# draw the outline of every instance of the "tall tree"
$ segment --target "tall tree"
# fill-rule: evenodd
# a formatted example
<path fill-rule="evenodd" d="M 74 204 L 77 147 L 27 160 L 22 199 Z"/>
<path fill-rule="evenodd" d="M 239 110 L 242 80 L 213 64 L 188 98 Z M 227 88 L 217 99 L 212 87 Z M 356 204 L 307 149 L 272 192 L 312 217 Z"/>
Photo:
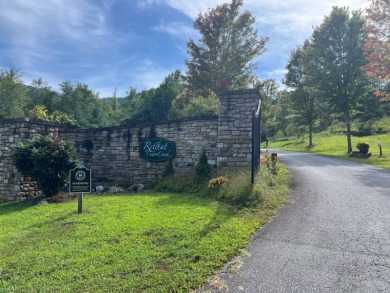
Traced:
<path fill-rule="evenodd" d="M 335 112 L 343 113 L 346 125 L 347 143 L 347 149 L 348 153 L 352 151 L 351 137 L 350 133 L 351 129 L 351 119 L 355 111 L 364 97 L 369 91 L 368 86 L 369 82 L 367 77 L 360 68 L 366 64 L 363 51 L 363 45 L 366 37 L 366 33 L 363 28 L 364 22 L 360 11 L 354 11 L 350 13 L 348 8 L 333 7 L 329 16 L 326 16 L 323 22 L 320 26 L 316 27 L 311 38 L 312 48 L 311 53 L 311 57 L 314 61 L 308 73 L 308 83 L 316 89 L 317 93 L 323 97 L 329 104 Z"/>
<path fill-rule="evenodd" d="M 367 23 L 364 29 L 368 32 L 368 37 L 365 42 L 364 48 L 366 59 L 370 62 L 360 68 L 365 70 L 368 76 L 379 79 L 386 83 L 390 82 L 390 0 L 372 0 L 370 7 L 366 9 L 366 15 Z M 375 92 L 378 96 L 382 96 L 384 101 L 390 101 L 390 93 L 378 90 Z"/>
<path fill-rule="evenodd" d="M 278 85 L 275 79 L 268 79 L 264 80 L 255 80 L 255 88 L 259 89 L 262 97 L 261 102 L 261 130 L 262 134 L 261 141 L 267 141 L 267 137 L 272 136 L 277 132 L 272 130 L 272 125 L 276 125 L 271 122 L 274 118 L 275 113 L 271 111 L 275 109 L 272 103 L 279 97 Z"/>
<path fill-rule="evenodd" d="M 232 0 L 232 4 L 224 4 L 210 10 L 206 13 L 200 13 L 194 22 L 194 28 L 201 34 L 201 38 L 198 43 L 191 39 L 187 42 L 188 52 L 192 60 L 186 60 L 188 83 L 191 89 L 208 95 L 210 90 L 216 92 L 231 89 L 245 88 L 253 79 L 253 71 L 258 65 L 250 62 L 264 52 L 264 47 L 269 38 L 262 38 L 258 39 L 258 31 L 253 28 L 255 19 L 250 12 L 246 11 L 240 14 L 240 8 L 243 4 L 243 0 Z"/>
<path fill-rule="evenodd" d="M 310 42 L 306 41 L 303 46 L 299 46 L 291 52 L 290 58 L 286 67 L 287 72 L 283 81 L 287 86 L 293 89 L 291 93 L 292 104 L 294 108 L 300 115 L 309 128 L 309 147 L 313 147 L 313 126 L 315 115 L 315 106 L 316 102 L 315 95 L 311 89 L 311 87 L 306 84 L 307 77 L 306 75 L 311 65 L 310 60 Z"/>
<path fill-rule="evenodd" d="M 0 73 L 0 118 L 14 118 L 23 117 L 25 113 L 24 114 L 25 107 L 27 103 L 26 92 L 25 87 L 21 79 L 21 75 L 17 69 L 13 68 L 7 70 L 2 70 Z"/>

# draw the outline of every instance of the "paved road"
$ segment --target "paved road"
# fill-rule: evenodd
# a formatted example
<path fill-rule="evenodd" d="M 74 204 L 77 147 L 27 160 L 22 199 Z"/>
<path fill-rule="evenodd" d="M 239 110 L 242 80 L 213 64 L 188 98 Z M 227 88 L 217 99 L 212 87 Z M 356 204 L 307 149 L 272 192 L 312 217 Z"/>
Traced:
<path fill-rule="evenodd" d="M 286 205 L 279 211 L 279 215 L 256 234 L 248 250 L 251 256 L 244 258 L 243 266 L 236 275 L 221 275 L 221 281 L 229 286 L 229 292 L 254 292 L 258 293 L 275 292 L 390 292 L 390 171 L 346 161 L 301 153 L 278 151 L 278 157 L 289 169 L 293 175 L 291 203 Z"/>

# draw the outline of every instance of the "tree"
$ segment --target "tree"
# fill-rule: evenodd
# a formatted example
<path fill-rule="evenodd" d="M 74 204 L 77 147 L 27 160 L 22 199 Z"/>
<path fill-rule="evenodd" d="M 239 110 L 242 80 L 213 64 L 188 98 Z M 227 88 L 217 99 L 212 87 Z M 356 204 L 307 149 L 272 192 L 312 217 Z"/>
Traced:
<path fill-rule="evenodd" d="M 366 14 L 367 24 L 365 25 L 365 29 L 368 33 L 368 37 L 365 42 L 364 47 L 364 52 L 369 63 L 361 67 L 362 71 L 364 69 L 369 77 L 377 78 L 387 83 L 390 82 L 390 0 L 371 0 L 371 4 L 369 8 L 366 9 Z M 375 95 L 382 96 L 382 101 L 390 101 L 390 93 L 377 90 Z"/>
<path fill-rule="evenodd" d="M 60 94 L 60 99 L 58 103 L 57 109 L 57 113 L 62 113 L 74 118 L 77 122 L 78 126 L 85 127 L 96 127 L 95 120 L 96 122 L 96 116 L 99 111 L 96 110 L 96 104 L 98 104 L 98 99 L 97 95 L 90 90 L 86 84 L 78 83 L 74 85 L 69 81 L 65 81 L 60 84 L 61 91 Z"/>
<path fill-rule="evenodd" d="M 255 80 L 255 88 L 259 89 L 261 93 L 262 98 L 261 105 L 261 129 L 262 135 L 261 141 L 267 141 L 267 137 L 273 136 L 276 132 L 273 126 L 275 125 L 273 122 L 274 118 L 275 118 L 273 110 L 274 110 L 273 103 L 278 97 L 279 92 L 278 87 L 279 87 L 275 79 L 268 79 L 264 80 Z"/>
<path fill-rule="evenodd" d="M 0 118 L 4 119 L 7 118 L 18 118 L 24 116 L 24 110 L 27 103 L 26 93 L 25 88 L 21 80 L 21 75 L 17 69 L 11 68 L 9 71 L 0 71 Z"/>
<path fill-rule="evenodd" d="M 29 103 L 27 106 L 29 110 L 34 109 L 38 105 L 44 106 L 47 110 L 50 115 L 54 110 L 55 104 L 57 101 L 56 99 L 58 95 L 54 92 L 52 90 L 48 83 L 41 78 L 36 78 L 38 79 L 33 79 L 31 83 L 28 87 L 27 94 L 29 98 Z"/>
<path fill-rule="evenodd" d="M 202 183 L 207 182 L 211 177 L 211 168 L 209 164 L 208 163 L 208 158 L 206 153 L 204 149 L 203 149 L 199 157 L 199 161 L 197 163 L 195 167 L 195 173 L 194 178 L 195 182 L 199 184 Z"/>
<path fill-rule="evenodd" d="M 308 71 L 307 69 L 310 65 L 309 50 L 310 52 L 310 44 L 307 40 L 303 46 L 299 46 L 291 52 L 290 58 L 286 67 L 287 71 L 283 82 L 290 88 L 294 89 L 291 93 L 292 104 L 294 108 L 301 116 L 309 127 L 309 147 L 313 146 L 312 135 L 313 137 L 313 126 L 315 115 L 315 96 L 312 90 L 306 83 L 306 75 Z"/>
<path fill-rule="evenodd" d="M 69 142 L 65 142 L 56 137 L 39 136 L 28 141 L 20 143 L 14 150 L 12 156 L 13 162 L 20 173 L 31 178 L 38 183 L 45 196 L 51 196 L 59 193 L 60 188 L 64 186 L 67 177 L 70 170 L 76 167 L 78 161 L 76 152 Z"/>
<path fill-rule="evenodd" d="M 187 44 L 188 49 L 187 53 L 191 56 L 191 60 L 186 60 L 187 72 L 187 80 L 191 89 L 199 92 L 208 94 L 210 90 L 216 92 L 232 89 L 238 89 L 247 87 L 250 82 L 253 81 L 253 71 L 258 66 L 254 63 L 250 63 L 253 59 L 262 54 L 268 38 L 257 39 L 258 31 L 252 27 L 256 19 L 247 10 L 240 15 L 239 10 L 243 4 L 243 0 L 232 0 L 232 4 L 226 4 L 220 5 L 204 14 L 200 13 L 194 22 L 194 27 L 202 36 L 197 45 L 191 38 Z"/>
<path fill-rule="evenodd" d="M 171 110 L 169 114 L 169 119 L 178 119 L 186 117 L 205 117 L 216 116 L 218 113 L 218 98 L 216 94 L 212 92 L 208 95 L 199 96 L 195 96 L 191 93 L 189 89 L 187 88 L 180 93 L 172 102 L 172 106 Z"/>
<path fill-rule="evenodd" d="M 352 16 L 347 8 L 333 7 L 331 14 L 325 18 L 322 24 L 318 27 L 316 27 L 311 38 L 311 47 L 310 58 L 313 58 L 309 72 L 307 72 L 307 83 L 316 90 L 316 94 L 320 95 L 329 105 L 336 112 L 342 113 L 344 117 L 346 125 L 347 143 L 348 153 L 352 151 L 351 137 L 350 133 L 351 127 L 351 119 L 355 110 L 359 108 L 359 104 L 368 92 L 369 79 L 360 68 L 366 64 L 363 51 L 363 46 L 366 36 L 366 34 L 363 28 L 364 20 L 359 11 L 353 11 Z"/>
<path fill-rule="evenodd" d="M 172 107 L 172 103 L 175 98 L 183 91 L 185 86 L 183 78 L 180 70 L 176 70 L 176 71 L 168 75 L 164 80 L 159 86 L 158 88 L 144 91 L 140 94 L 140 97 L 142 102 L 139 108 L 129 120 L 131 123 L 154 122 L 159 122 L 167 120 Z"/>
<path fill-rule="evenodd" d="M 33 109 L 29 111 L 29 115 L 31 115 L 31 116 L 41 120 L 49 120 L 49 117 L 48 112 L 45 106 L 43 105 L 35 105 Z"/>

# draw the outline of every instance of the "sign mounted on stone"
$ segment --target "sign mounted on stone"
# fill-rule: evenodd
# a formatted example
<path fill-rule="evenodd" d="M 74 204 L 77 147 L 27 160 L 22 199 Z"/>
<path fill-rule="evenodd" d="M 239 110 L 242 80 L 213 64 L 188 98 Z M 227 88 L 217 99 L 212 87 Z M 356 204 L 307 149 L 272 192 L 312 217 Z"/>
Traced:
<path fill-rule="evenodd" d="M 162 138 L 153 138 L 146 141 L 140 142 L 139 153 L 140 157 L 150 161 L 158 162 L 168 160 L 175 156 L 176 150 L 175 142 Z"/>

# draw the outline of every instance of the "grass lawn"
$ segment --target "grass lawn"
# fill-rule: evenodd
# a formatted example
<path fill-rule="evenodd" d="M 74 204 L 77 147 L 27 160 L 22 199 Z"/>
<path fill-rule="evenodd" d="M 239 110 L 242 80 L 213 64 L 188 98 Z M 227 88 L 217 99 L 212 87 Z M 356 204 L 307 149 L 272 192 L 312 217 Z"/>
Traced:
<path fill-rule="evenodd" d="M 77 214 L 77 200 L 55 204 L 0 203 L 0 292 L 188 292 L 205 282 L 211 274 L 215 272 L 246 246 L 251 235 L 275 214 L 275 209 L 286 201 L 288 196 L 288 173 L 283 167 L 278 176 L 267 174 L 262 176 L 270 176 L 269 186 L 262 186 L 264 199 L 261 207 L 249 209 L 241 209 L 207 198 L 181 194 L 144 192 L 139 194 L 113 195 L 85 195 L 83 214 Z M 256 186 L 268 181 L 260 179 Z"/>
<path fill-rule="evenodd" d="M 271 141 L 269 143 L 269 148 L 272 149 L 291 150 L 331 156 L 337 157 L 366 164 L 374 165 L 379 167 L 390 168 L 390 134 L 383 134 L 381 135 L 375 135 L 363 137 L 352 137 L 352 145 L 353 149 L 356 149 L 356 145 L 360 142 L 365 142 L 369 143 L 370 147 L 369 151 L 372 153 L 372 156 L 364 159 L 360 158 L 349 158 L 347 154 L 347 141 L 345 135 L 315 135 L 313 138 L 314 147 L 308 148 L 308 138 L 303 139 L 296 139 L 292 140 L 275 142 Z M 382 150 L 383 154 L 381 158 L 379 155 L 378 141 L 382 143 Z"/>

